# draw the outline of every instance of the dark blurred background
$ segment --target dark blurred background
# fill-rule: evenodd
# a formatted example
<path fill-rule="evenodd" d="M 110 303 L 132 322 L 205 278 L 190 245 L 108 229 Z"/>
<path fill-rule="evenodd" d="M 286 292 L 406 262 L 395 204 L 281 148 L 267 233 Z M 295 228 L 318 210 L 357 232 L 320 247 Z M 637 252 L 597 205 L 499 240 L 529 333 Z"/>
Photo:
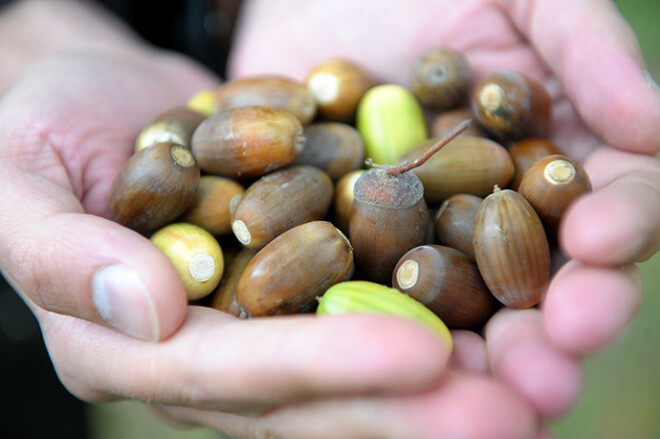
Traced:
<path fill-rule="evenodd" d="M 134 439 L 140 438 L 185 439 L 218 438 L 222 436 L 215 432 L 203 429 L 188 431 L 174 430 L 153 419 L 141 404 L 130 402 L 107 404 L 85 404 L 68 394 L 56 377 L 44 346 L 36 321 L 17 295 L 0 279 L 0 425 L 0 438 L 13 439 L 53 438 Z M 607 350 L 585 361 L 585 381 L 584 394 L 575 412 L 550 426 L 560 439 L 660 439 L 660 323 L 656 317 L 660 312 L 660 253 L 652 259 L 640 265 L 644 276 L 644 296 L 638 316 L 622 338 Z M 237 0 L 159 2 L 159 7 L 171 8 L 172 22 L 158 21 L 158 28 L 144 24 L 151 19 L 149 7 L 127 0 L 107 0 L 108 5 L 140 29 L 143 36 L 157 44 L 190 53 L 222 75 L 224 67 L 223 61 L 238 4 Z M 651 74 L 660 82 L 660 0 L 619 0 L 615 2 L 636 31 Z"/>

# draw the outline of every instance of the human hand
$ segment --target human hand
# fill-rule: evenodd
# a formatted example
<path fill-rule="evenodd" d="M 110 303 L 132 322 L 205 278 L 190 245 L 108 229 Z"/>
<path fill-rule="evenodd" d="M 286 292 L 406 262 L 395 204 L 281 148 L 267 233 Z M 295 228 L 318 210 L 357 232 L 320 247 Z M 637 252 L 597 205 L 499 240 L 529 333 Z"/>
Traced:
<path fill-rule="evenodd" d="M 486 328 L 487 352 L 492 375 L 522 396 L 543 419 L 553 419 L 568 413 L 575 405 L 581 389 L 580 358 L 610 345 L 623 331 L 636 312 L 640 300 L 641 278 L 633 263 L 648 258 L 660 247 L 660 164 L 654 156 L 660 149 L 660 90 L 645 69 L 635 35 L 609 1 L 552 1 L 520 2 L 476 0 L 472 1 L 361 2 L 359 7 L 350 1 L 322 2 L 271 2 L 254 0 L 247 5 L 230 64 L 230 77 L 276 72 L 303 80 L 312 67 L 329 57 L 347 57 L 366 67 L 378 80 L 407 84 L 410 65 L 425 49 L 445 44 L 466 54 L 473 68 L 476 81 L 499 69 L 517 70 L 544 82 L 553 97 L 554 123 L 551 139 L 570 156 L 582 161 L 591 178 L 594 192 L 576 202 L 561 224 L 560 241 L 564 253 L 571 259 L 555 276 L 540 310 L 498 312 Z"/>

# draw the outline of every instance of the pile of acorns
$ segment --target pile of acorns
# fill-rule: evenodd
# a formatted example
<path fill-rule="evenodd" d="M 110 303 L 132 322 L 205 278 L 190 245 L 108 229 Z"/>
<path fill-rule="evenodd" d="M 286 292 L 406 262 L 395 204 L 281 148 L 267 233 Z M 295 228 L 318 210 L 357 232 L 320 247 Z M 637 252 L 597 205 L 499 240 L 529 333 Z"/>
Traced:
<path fill-rule="evenodd" d="M 552 119 L 551 99 L 542 84 L 517 72 L 500 70 L 475 85 L 467 58 L 452 49 L 441 47 L 426 52 L 412 66 L 409 87 L 375 83 L 358 63 L 342 59 L 330 59 L 311 70 L 305 84 L 279 75 L 239 78 L 193 96 L 185 107 L 166 110 L 144 128 L 136 141 L 135 152 L 112 184 L 111 205 L 116 221 L 146 235 L 171 259 L 182 279 L 190 301 L 206 304 L 243 318 L 316 311 L 320 314 L 360 312 L 396 314 L 415 318 L 446 337 L 448 328 L 479 328 L 499 307 L 528 308 L 540 302 L 551 277 L 558 222 L 569 205 L 592 187 L 583 168 L 548 140 Z"/>

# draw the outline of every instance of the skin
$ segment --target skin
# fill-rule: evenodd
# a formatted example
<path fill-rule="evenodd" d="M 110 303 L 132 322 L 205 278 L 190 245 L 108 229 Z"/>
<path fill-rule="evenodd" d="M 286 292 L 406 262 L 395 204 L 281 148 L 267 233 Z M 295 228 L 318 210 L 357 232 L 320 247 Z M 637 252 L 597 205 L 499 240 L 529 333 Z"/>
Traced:
<path fill-rule="evenodd" d="M 297 2 L 254 0 L 247 5 L 231 61 L 231 76 L 268 72 L 285 73 L 301 79 L 316 62 L 340 54 L 353 57 L 385 81 L 405 84 L 408 65 L 428 47 L 446 43 L 466 53 L 478 79 L 500 68 L 519 70 L 543 81 L 554 96 L 555 140 L 570 155 L 583 161 L 595 191 L 576 202 L 561 225 L 560 240 L 571 261 L 557 273 L 539 310 L 503 311 L 491 319 L 481 336 L 455 332 L 455 356 L 425 328 L 396 318 L 369 316 L 316 317 L 304 316 L 241 321 L 215 310 L 186 305 L 185 294 L 172 265 L 146 238 L 111 221 L 108 203 L 111 182 L 131 153 L 135 136 L 149 119 L 169 107 L 180 104 L 198 90 L 215 87 L 220 80 L 184 58 L 147 47 L 119 23 L 91 7 L 72 2 L 24 1 L 0 14 L 0 34 L 11 35 L 15 44 L 0 47 L 13 61 L 0 82 L 0 148 L 4 189 L 0 204 L 0 270 L 36 315 L 58 376 L 71 393 L 88 402 L 130 398 L 148 402 L 157 416 L 186 425 L 206 425 L 239 437 L 349 437 L 552 438 L 541 424 L 570 412 L 580 395 L 582 357 L 607 347 L 622 334 L 639 306 L 641 283 L 635 263 L 657 252 L 660 239 L 660 165 L 654 156 L 660 147 L 660 90 L 647 79 L 634 35 L 610 3 L 596 0 L 474 1 L 361 2 L 359 9 L 350 0 Z M 125 266 L 127 282 L 117 294 L 130 305 L 125 314 L 100 313 L 92 282 L 103 266 Z"/>

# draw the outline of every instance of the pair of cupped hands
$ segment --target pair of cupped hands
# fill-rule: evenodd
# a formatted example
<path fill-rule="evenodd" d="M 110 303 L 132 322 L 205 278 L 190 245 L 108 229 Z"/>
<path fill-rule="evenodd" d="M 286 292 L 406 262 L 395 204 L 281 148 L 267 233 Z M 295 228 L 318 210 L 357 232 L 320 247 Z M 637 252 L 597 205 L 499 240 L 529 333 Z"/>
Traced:
<path fill-rule="evenodd" d="M 4 32 L 29 15 L 47 20 L 12 34 L 17 48 L 34 38 L 45 40 L 43 51 L 30 44 L 15 58 L 29 67 L 4 87 L 0 105 L 0 181 L 0 269 L 37 318 L 58 376 L 70 392 L 88 402 L 128 398 L 146 402 L 156 415 L 179 423 L 205 425 L 237 437 L 334 438 L 545 438 L 553 436 L 543 425 L 572 411 L 581 393 L 583 356 L 605 348 L 620 336 L 640 305 L 641 277 L 634 263 L 653 255 L 660 243 L 660 163 L 654 155 L 660 150 L 660 90 L 646 70 L 633 33 L 611 2 L 592 0 L 485 1 L 276 1 L 256 0 L 246 3 L 230 62 L 230 77 L 269 72 L 303 79 L 312 66 L 329 57 L 346 56 L 362 64 L 381 81 L 406 84 L 411 63 L 427 48 L 446 44 L 467 54 L 477 80 L 498 69 L 518 70 L 542 81 L 552 94 L 554 110 L 553 140 L 569 155 L 583 162 L 595 190 L 575 203 L 560 226 L 560 243 L 569 260 L 556 274 L 539 309 L 498 311 L 481 334 L 453 330 L 454 352 L 417 323 L 388 316 L 301 316 L 240 320 L 213 309 L 187 305 L 183 288 L 171 263 L 148 239 L 111 221 L 108 198 L 112 181 L 131 154 L 136 133 L 158 112 L 182 104 L 198 90 L 217 87 L 221 80 L 183 57 L 146 46 L 114 19 L 89 6 L 66 2 L 31 2 L 3 13 Z"/>

